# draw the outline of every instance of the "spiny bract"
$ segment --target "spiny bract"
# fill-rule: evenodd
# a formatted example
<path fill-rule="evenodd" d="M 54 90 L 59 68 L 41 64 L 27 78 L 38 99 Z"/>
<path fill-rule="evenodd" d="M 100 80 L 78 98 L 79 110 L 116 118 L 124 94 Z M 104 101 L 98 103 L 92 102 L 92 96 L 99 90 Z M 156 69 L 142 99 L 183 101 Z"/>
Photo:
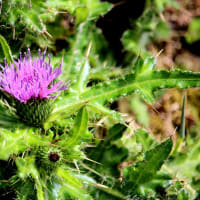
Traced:
<path fill-rule="evenodd" d="M 48 146 L 40 147 L 37 152 L 36 155 L 36 163 L 39 168 L 44 169 L 49 171 L 49 172 L 55 169 L 64 163 L 63 152 L 59 147 L 52 145 L 53 146 Z"/>

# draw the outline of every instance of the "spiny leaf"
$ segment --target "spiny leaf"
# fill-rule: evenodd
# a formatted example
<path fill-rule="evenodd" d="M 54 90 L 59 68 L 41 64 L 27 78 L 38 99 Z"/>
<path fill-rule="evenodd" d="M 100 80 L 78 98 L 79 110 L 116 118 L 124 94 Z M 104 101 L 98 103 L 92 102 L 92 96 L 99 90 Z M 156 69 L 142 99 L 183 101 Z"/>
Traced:
<path fill-rule="evenodd" d="M 40 19 L 38 15 L 38 14 L 33 11 L 25 12 L 27 11 L 21 10 L 20 9 L 19 13 L 22 17 L 23 15 L 23 18 L 27 24 L 27 26 L 28 24 L 30 28 L 34 30 L 32 31 L 41 32 L 45 31 L 44 25 Z"/>
<path fill-rule="evenodd" d="M 167 71 L 162 70 L 160 71 L 151 71 L 147 73 L 143 74 L 143 76 L 136 77 L 135 73 L 126 75 L 123 79 L 112 80 L 112 81 L 102 83 L 95 86 L 90 89 L 82 94 L 80 98 L 87 102 L 95 100 L 104 103 L 109 102 L 111 99 L 112 101 L 118 97 L 122 96 L 126 96 L 131 93 L 135 91 L 140 92 L 142 97 L 148 102 L 154 103 L 152 102 L 153 96 L 151 96 L 155 90 L 165 88 L 170 88 L 177 87 L 181 89 L 193 87 L 200 86 L 199 77 L 200 79 L 200 73 L 196 73 L 177 70 Z M 147 92 L 149 92 L 148 95 L 150 96 L 146 96 Z"/>
<path fill-rule="evenodd" d="M 89 10 L 90 12 L 89 17 L 93 18 L 97 18 L 99 15 L 103 15 L 109 11 L 112 7 L 112 4 L 111 4 L 107 2 L 102 2 L 99 0 L 82 0 L 86 6 Z"/>
<path fill-rule="evenodd" d="M 1 34 L 0 37 L 0 43 L 5 57 L 9 65 L 11 64 L 9 63 L 13 63 L 12 53 L 8 44 L 5 39 Z"/>
<path fill-rule="evenodd" d="M 85 21 L 87 18 L 89 14 L 89 12 L 88 8 L 84 7 L 78 7 L 77 9 L 76 7 L 75 13 L 76 19 L 76 23 L 79 24 Z"/>
<path fill-rule="evenodd" d="M 81 70 L 80 68 L 80 72 L 76 86 L 79 93 L 79 94 L 83 92 L 86 87 L 86 82 L 87 84 L 89 74 L 90 66 L 87 59 L 83 59 L 86 61 L 82 64 Z"/>
<path fill-rule="evenodd" d="M 56 1 L 58 0 L 49 0 L 44 3 L 49 6 L 47 7 L 51 10 L 55 10 L 55 8 L 60 9 L 65 7 L 68 12 L 73 13 L 77 7 L 81 6 L 80 5 L 77 0 L 76 3 L 73 3 L 73 0 L 67 0 L 69 1 L 62 0 Z"/>
<path fill-rule="evenodd" d="M 25 130 L 16 129 L 16 130 L 12 132 L 8 130 L 4 129 L 1 129 L 0 136 L 0 150 L 1 148 L 0 155 L 0 159 L 5 160 L 7 160 L 11 154 L 17 154 L 21 153 L 25 151 L 31 146 L 35 146 L 44 145 L 48 143 L 49 142 L 47 138 L 42 137 L 33 132 L 33 129 L 23 129 Z"/>
<path fill-rule="evenodd" d="M 72 94 L 73 90 L 67 97 L 59 97 L 57 98 L 55 103 L 53 112 L 47 121 L 52 122 L 59 119 L 63 119 L 65 117 L 63 116 L 68 116 L 72 114 L 81 108 L 81 107 L 86 105 L 86 102 L 82 101 L 80 101 L 78 95 L 76 94 Z M 66 105 L 69 105 L 67 109 L 66 108 L 62 109 L 59 108 L 64 105 L 60 102 L 62 102 Z M 68 90 L 71 91 L 71 89 Z"/>
<path fill-rule="evenodd" d="M 72 131 L 71 136 L 67 142 L 67 146 L 70 147 L 74 146 L 75 144 L 79 143 L 80 139 L 84 139 L 83 140 L 89 136 L 87 136 L 88 132 L 87 130 L 88 126 L 88 119 L 89 121 L 88 113 L 87 109 L 84 107 L 80 109 L 76 117 L 74 125 Z"/>
<path fill-rule="evenodd" d="M 52 118 L 57 117 L 61 111 L 68 113 L 70 110 L 70 113 L 75 112 L 81 105 L 85 105 L 91 102 L 97 102 L 101 104 L 105 104 L 113 101 L 117 98 L 121 96 L 127 96 L 135 91 L 140 94 L 145 101 L 149 103 L 153 103 L 154 99 L 153 92 L 158 89 L 169 88 L 174 88 L 176 87 L 181 89 L 188 88 L 196 87 L 200 86 L 200 73 L 189 72 L 187 71 L 183 71 L 175 69 L 176 70 L 166 71 L 162 70 L 154 71 L 149 71 L 143 74 L 143 76 L 138 76 L 136 77 L 135 73 L 129 74 L 124 77 L 125 78 L 113 80 L 101 83 L 89 88 L 79 96 L 66 96 L 57 101 L 55 109 L 54 109 Z"/>
<path fill-rule="evenodd" d="M 21 179 L 20 182 L 18 176 L 13 176 L 11 179 L 11 180 L 13 184 L 13 186 L 16 190 L 17 195 L 16 200 L 24 200 L 33 199 L 37 199 L 37 191 L 35 189 L 34 180 L 30 178 L 25 179 Z"/>
<path fill-rule="evenodd" d="M 39 173 L 35 165 L 35 161 L 34 157 L 30 157 L 22 158 L 18 157 L 20 158 L 17 158 L 16 163 L 19 173 L 19 177 L 23 178 L 27 178 L 30 174 L 35 181 L 35 185 L 37 192 L 37 196 L 38 200 L 45 200 L 43 189 L 43 184 L 40 178 Z"/>
<path fill-rule="evenodd" d="M 160 169 L 164 162 L 168 157 L 171 151 L 172 147 L 172 138 L 168 139 L 151 150 L 147 151 L 144 155 L 144 160 L 142 161 L 137 162 L 134 166 L 129 166 L 124 168 L 123 170 L 125 181 L 128 187 L 132 187 L 133 188 L 143 184 L 151 180 L 159 169 Z"/>
<path fill-rule="evenodd" d="M 24 178 L 28 177 L 31 173 L 32 177 L 36 177 L 38 176 L 38 172 L 35 166 L 34 161 L 35 161 L 34 157 L 28 157 L 24 158 L 18 157 L 16 160 L 16 164 L 19 171 L 18 173 L 19 177 Z"/>
<path fill-rule="evenodd" d="M 109 11 L 112 7 L 112 4 L 111 4 L 107 2 L 102 2 L 99 0 L 76 0 L 76 3 L 74 3 L 74 0 L 66 0 L 68 1 L 62 0 L 56 1 L 50 0 L 52 1 L 47 1 L 47 3 L 51 9 L 55 9 L 55 7 L 57 7 L 61 9 L 64 7 L 72 14 L 75 12 L 78 22 L 79 23 L 83 21 L 84 19 L 86 22 L 87 18 L 88 16 L 89 18 L 90 19 L 95 19 L 100 16 L 98 15 L 103 15 Z"/>
<path fill-rule="evenodd" d="M 135 64 L 135 67 L 132 69 L 135 70 L 136 77 L 139 76 L 140 76 L 144 73 L 151 71 L 154 69 L 156 63 L 156 59 L 154 57 L 150 57 L 144 60 L 139 58 L 138 58 Z"/>
<path fill-rule="evenodd" d="M 127 128 L 125 125 L 119 124 L 115 124 L 114 126 L 109 129 L 107 136 L 105 139 L 105 142 L 104 140 L 103 145 L 107 146 L 107 145 L 113 141 L 120 139 Z"/>
<path fill-rule="evenodd" d="M 86 175 L 80 174 L 74 174 L 74 176 L 78 178 L 80 180 L 88 185 L 89 185 L 105 192 L 117 198 L 122 199 L 126 199 L 126 197 L 118 191 L 104 185 L 100 184 L 99 184 L 92 178 Z"/>
<path fill-rule="evenodd" d="M 121 114 L 120 113 L 113 110 L 109 109 L 102 105 L 98 103 L 89 103 L 87 106 L 93 111 L 97 113 L 99 113 L 105 116 L 107 116 L 114 120 L 116 122 L 125 123 L 125 121 Z"/>
<path fill-rule="evenodd" d="M 111 149 L 112 145 L 110 144 L 115 141 L 116 141 L 121 138 L 127 127 L 121 124 L 115 124 L 114 126 L 110 128 L 107 134 L 107 137 L 103 141 L 99 143 L 96 149 L 98 149 L 98 151 L 93 152 L 92 156 L 91 154 L 92 159 L 93 159 L 99 162 L 103 160 L 107 160 L 109 162 L 115 162 L 117 163 L 115 159 L 110 157 L 106 157 L 102 156 L 107 153 L 105 152 L 110 149 Z M 122 158 L 118 155 L 117 154 L 113 157 L 117 157 L 119 156 L 121 158 L 117 158 L 117 160 Z M 123 154 L 122 157 L 124 157 L 124 154 L 124 153 L 128 153 L 124 151 L 120 153 L 122 153 Z M 118 154 L 122 149 L 121 147 L 120 151 L 118 148 Z M 105 162 L 104 165 L 106 164 Z"/>
<path fill-rule="evenodd" d="M 128 200 L 127 197 L 126 197 L 121 193 L 118 191 L 108 187 L 103 186 L 99 184 L 97 184 L 96 187 L 97 188 L 111 195 L 112 196 L 117 198 L 118 199 L 124 200 Z"/>
<path fill-rule="evenodd" d="M 136 141 L 139 145 L 141 145 L 142 148 L 142 152 L 146 152 L 147 151 L 157 144 L 158 143 L 154 140 L 153 139 L 150 134 L 145 131 L 146 130 L 141 129 L 137 129 L 135 133 Z"/>
<path fill-rule="evenodd" d="M 20 127 L 24 127 L 24 124 L 21 123 L 16 115 L 13 110 L 12 107 L 10 107 L 8 103 L 5 101 L 0 100 L 0 127 L 7 128 L 13 128 Z"/>
<path fill-rule="evenodd" d="M 117 142 L 119 142 L 123 135 L 127 127 L 124 125 L 120 124 L 116 124 L 112 127 L 111 127 L 107 133 L 105 139 L 100 142 L 99 143 L 95 150 L 90 153 L 90 159 L 94 160 L 101 163 L 101 165 L 96 165 L 95 168 L 96 171 L 99 172 L 106 177 L 107 176 L 112 176 L 116 177 L 120 176 L 119 172 L 116 167 L 118 165 L 124 161 L 128 156 L 128 149 L 122 146 L 116 146 Z"/>
<path fill-rule="evenodd" d="M 63 193 L 67 193 L 70 197 L 75 198 L 81 200 L 92 200 L 92 198 L 87 193 L 83 187 L 82 183 L 76 178 L 75 177 L 71 175 L 69 171 L 65 169 L 59 168 L 57 171 L 57 175 L 61 180 L 62 184 L 60 189 L 59 190 L 60 196 L 62 199 L 62 195 Z"/>
<path fill-rule="evenodd" d="M 76 28 L 77 34 L 72 38 L 71 38 L 69 42 L 71 46 L 70 49 L 64 57 L 64 61 L 65 65 L 63 67 L 63 73 L 61 74 L 61 78 L 68 81 L 71 80 L 71 81 L 79 79 L 77 78 L 77 73 L 79 74 L 81 66 L 85 63 L 85 48 L 87 47 L 88 43 L 85 38 L 89 37 L 88 36 L 88 30 L 90 26 L 91 28 L 91 23 L 87 21 L 83 23 L 82 23 Z"/>

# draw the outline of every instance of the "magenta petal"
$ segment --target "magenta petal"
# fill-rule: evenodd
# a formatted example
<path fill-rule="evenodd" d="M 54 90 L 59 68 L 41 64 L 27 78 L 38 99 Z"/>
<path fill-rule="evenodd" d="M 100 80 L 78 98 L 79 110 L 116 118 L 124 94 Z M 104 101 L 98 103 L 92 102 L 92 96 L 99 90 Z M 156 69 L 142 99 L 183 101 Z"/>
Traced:
<path fill-rule="evenodd" d="M 31 58 L 31 54 L 28 48 L 28 59 L 26 53 L 24 53 L 24 58 L 22 58 L 22 54 L 20 52 L 20 58 L 9 66 L 5 60 L 5 65 L 4 67 L 0 65 L 0 68 L 2 68 L 2 72 L 0 72 L 0 90 L 6 91 L 13 96 L 13 97 L 21 102 L 25 103 L 29 100 L 33 98 L 38 98 L 42 99 L 47 98 L 56 98 L 58 95 L 53 94 L 61 90 L 65 90 L 68 88 L 68 84 L 64 84 L 60 81 L 56 82 L 55 79 L 61 74 L 62 62 L 59 67 L 52 70 L 51 61 L 51 57 L 49 56 L 48 62 L 45 61 L 46 49 L 43 53 L 42 58 L 40 49 L 39 51 L 39 57 L 34 59 Z"/>

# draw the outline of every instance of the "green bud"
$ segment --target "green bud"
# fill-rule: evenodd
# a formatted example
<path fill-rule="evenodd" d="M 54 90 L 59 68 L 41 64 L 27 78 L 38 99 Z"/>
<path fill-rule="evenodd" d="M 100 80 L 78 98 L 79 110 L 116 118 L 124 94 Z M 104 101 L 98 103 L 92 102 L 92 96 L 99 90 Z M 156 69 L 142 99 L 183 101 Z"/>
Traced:
<path fill-rule="evenodd" d="M 38 168 L 41 168 L 48 171 L 52 171 L 56 169 L 58 167 L 62 165 L 64 161 L 63 156 L 63 152 L 59 147 L 52 145 L 49 146 L 41 147 L 40 146 L 36 154 L 36 164 Z"/>

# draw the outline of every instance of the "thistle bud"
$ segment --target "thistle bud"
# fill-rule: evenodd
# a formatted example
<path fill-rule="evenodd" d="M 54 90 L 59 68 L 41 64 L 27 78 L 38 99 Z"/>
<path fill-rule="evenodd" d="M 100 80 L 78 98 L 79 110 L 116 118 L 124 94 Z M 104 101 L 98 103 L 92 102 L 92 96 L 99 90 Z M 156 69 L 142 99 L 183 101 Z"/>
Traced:
<path fill-rule="evenodd" d="M 63 156 L 63 152 L 59 147 L 55 146 L 46 146 L 44 147 L 40 147 L 37 152 L 36 155 L 36 161 L 37 167 L 41 168 L 45 170 L 52 171 L 56 169 L 58 167 L 62 165 L 64 161 Z"/>

